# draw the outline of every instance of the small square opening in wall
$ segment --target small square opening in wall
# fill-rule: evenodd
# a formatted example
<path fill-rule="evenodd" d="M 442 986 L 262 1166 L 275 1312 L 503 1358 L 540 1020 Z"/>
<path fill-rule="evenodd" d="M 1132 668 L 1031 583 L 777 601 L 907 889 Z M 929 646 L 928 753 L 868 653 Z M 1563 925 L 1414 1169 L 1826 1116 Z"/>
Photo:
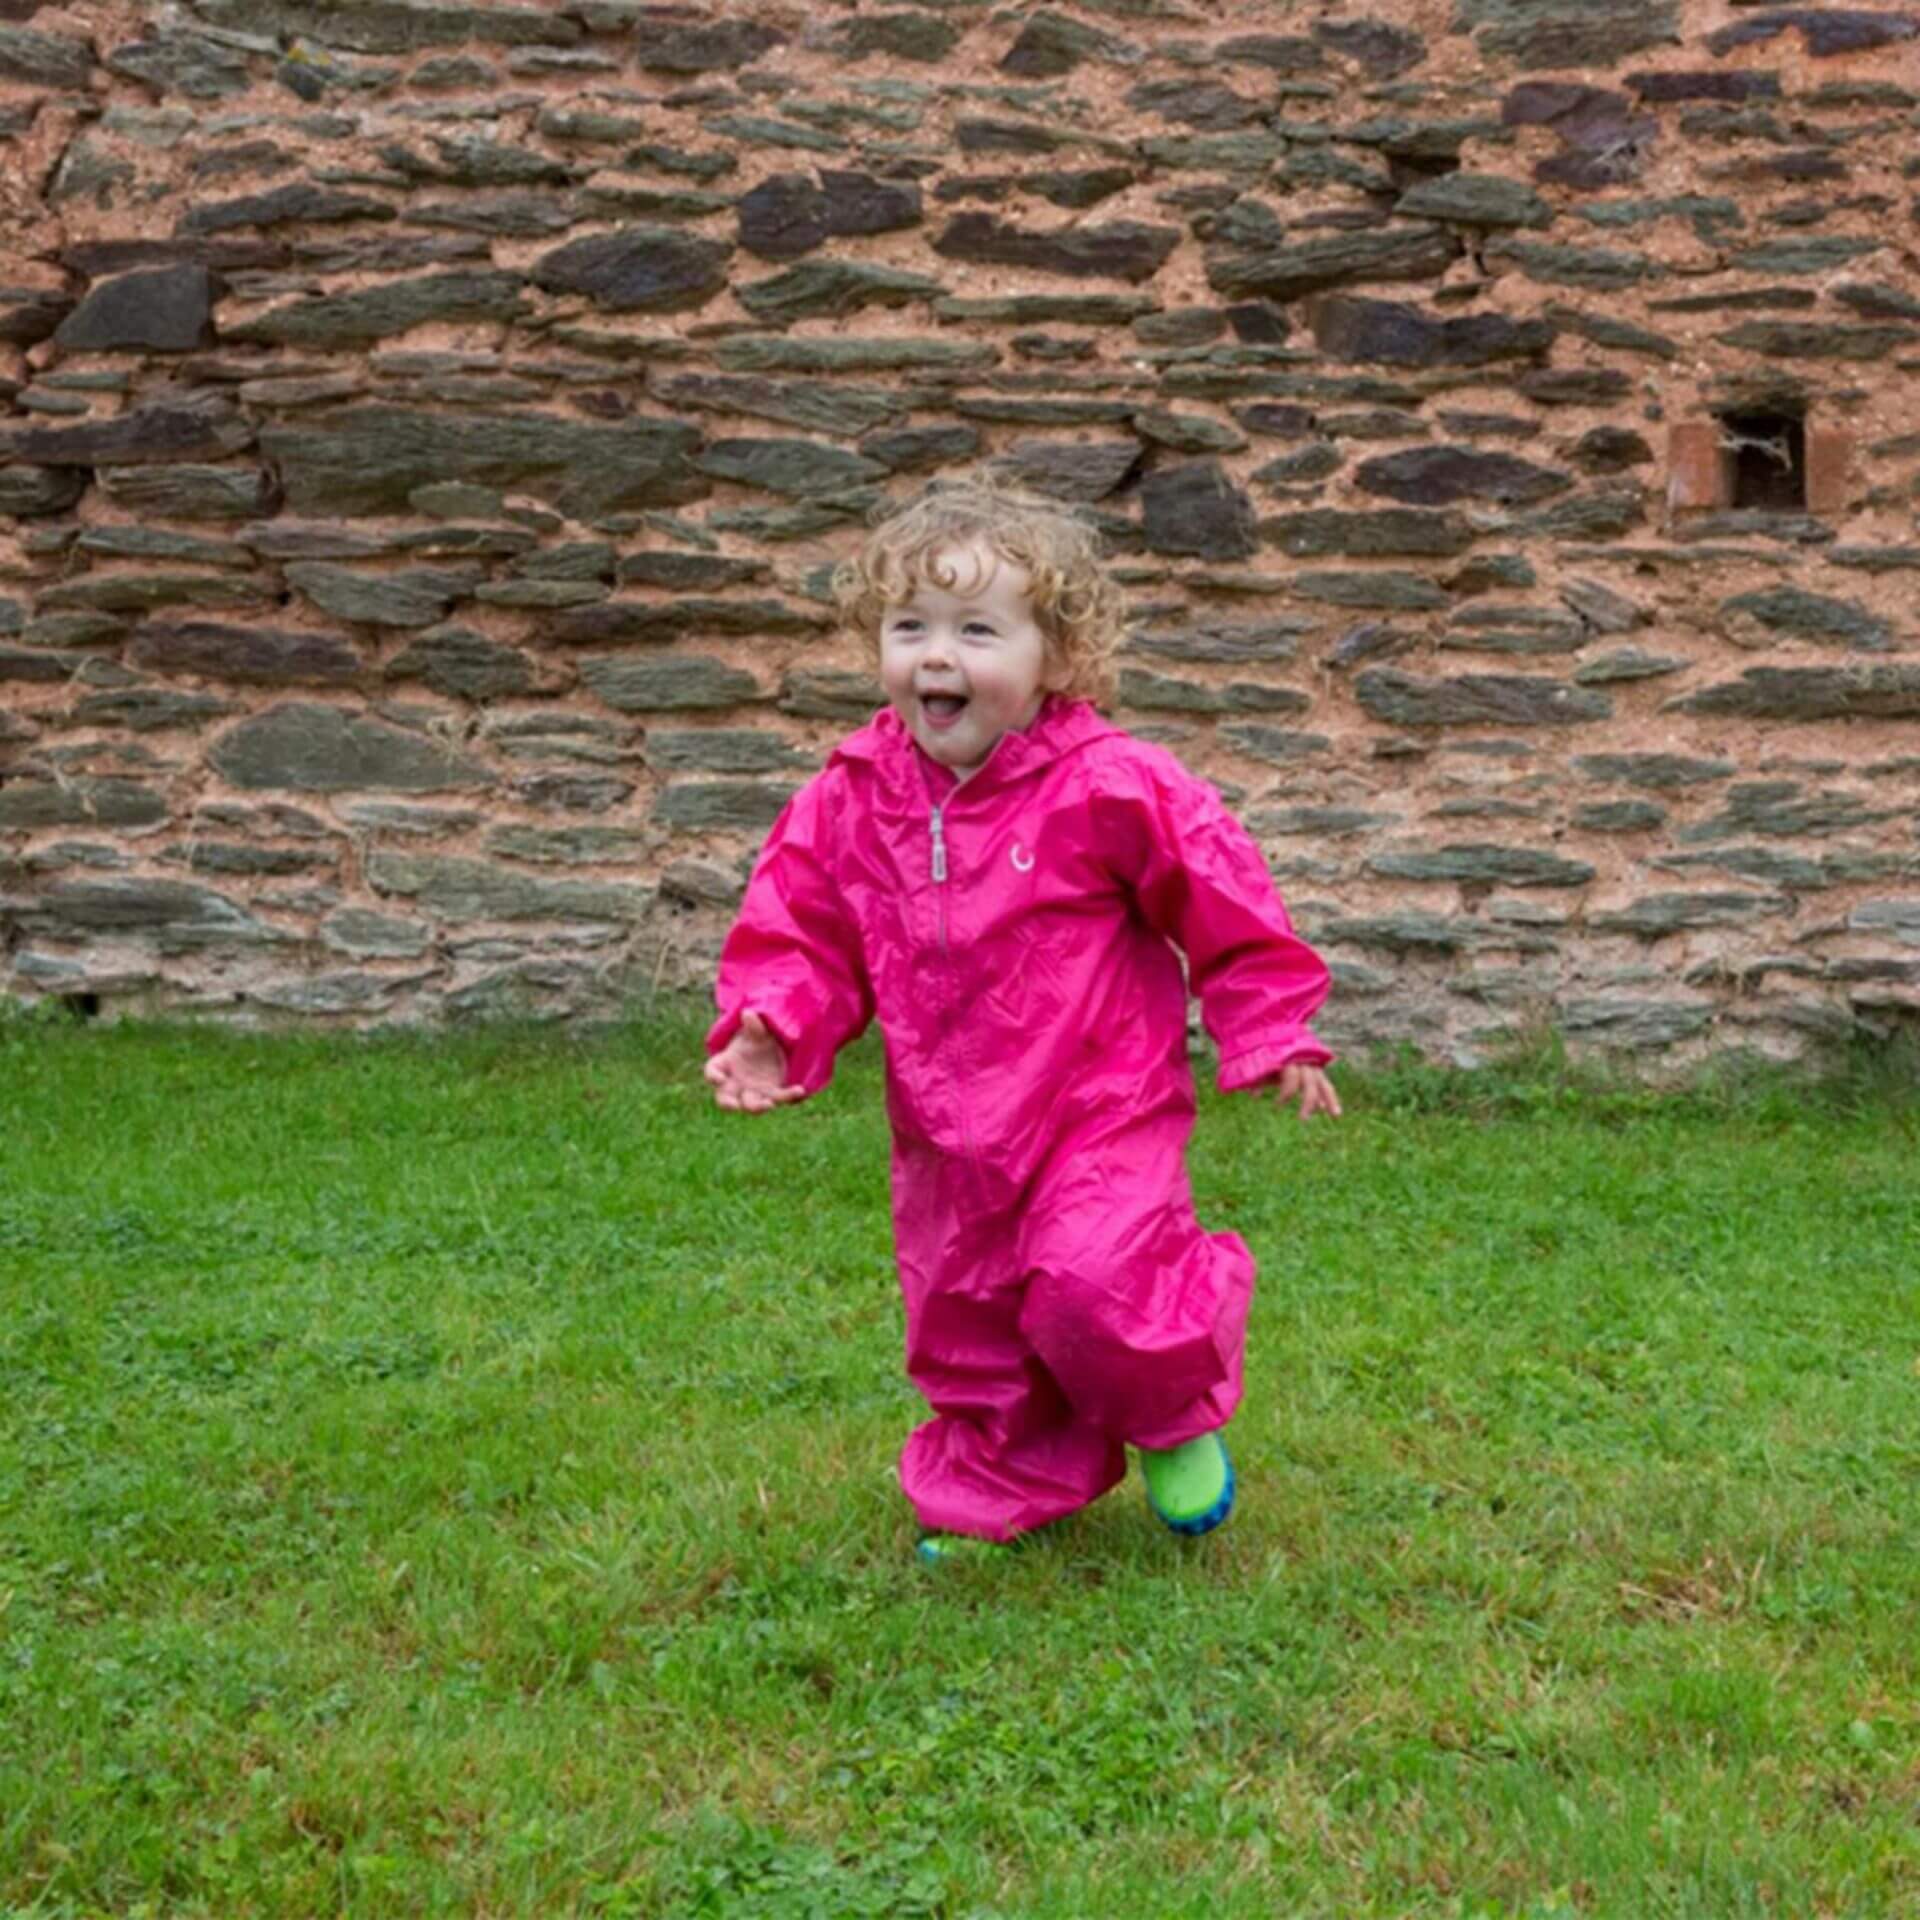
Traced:
<path fill-rule="evenodd" d="M 1731 507 L 1779 511 L 1803 511 L 1809 506 L 1805 416 L 1783 411 L 1740 411 L 1718 415 L 1721 448 L 1726 460 L 1723 497 Z"/>

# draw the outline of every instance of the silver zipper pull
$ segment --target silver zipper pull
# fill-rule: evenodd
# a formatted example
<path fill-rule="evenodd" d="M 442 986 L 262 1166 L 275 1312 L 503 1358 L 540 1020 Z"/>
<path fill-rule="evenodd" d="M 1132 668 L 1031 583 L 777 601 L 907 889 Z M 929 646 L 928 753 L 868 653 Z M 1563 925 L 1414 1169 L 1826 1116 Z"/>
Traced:
<path fill-rule="evenodd" d="M 931 813 L 932 863 L 932 878 L 937 883 L 945 883 L 948 877 L 948 868 L 941 809 L 936 806 Z"/>

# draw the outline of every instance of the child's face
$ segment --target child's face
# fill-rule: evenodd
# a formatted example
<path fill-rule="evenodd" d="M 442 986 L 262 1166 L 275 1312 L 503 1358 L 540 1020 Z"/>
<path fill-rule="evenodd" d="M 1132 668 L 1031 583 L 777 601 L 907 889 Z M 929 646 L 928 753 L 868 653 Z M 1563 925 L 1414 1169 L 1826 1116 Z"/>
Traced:
<path fill-rule="evenodd" d="M 928 571 L 952 583 L 945 587 L 923 578 L 910 598 L 887 608 L 880 625 L 880 671 L 883 691 L 922 749 L 936 761 L 964 775 L 980 767 L 1004 732 L 1026 726 L 1037 714 L 1043 696 L 1047 643 L 1034 618 L 1028 574 L 977 540 L 933 555 Z"/>

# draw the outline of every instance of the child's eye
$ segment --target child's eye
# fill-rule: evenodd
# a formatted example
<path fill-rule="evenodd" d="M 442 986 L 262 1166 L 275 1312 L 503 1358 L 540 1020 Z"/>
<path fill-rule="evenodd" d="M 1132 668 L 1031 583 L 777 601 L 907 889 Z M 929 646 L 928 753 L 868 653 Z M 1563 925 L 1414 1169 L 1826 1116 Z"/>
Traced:
<path fill-rule="evenodd" d="M 963 628 L 963 633 L 970 636 L 985 637 L 994 637 L 995 629 L 991 626 L 982 622 L 967 622 Z"/>

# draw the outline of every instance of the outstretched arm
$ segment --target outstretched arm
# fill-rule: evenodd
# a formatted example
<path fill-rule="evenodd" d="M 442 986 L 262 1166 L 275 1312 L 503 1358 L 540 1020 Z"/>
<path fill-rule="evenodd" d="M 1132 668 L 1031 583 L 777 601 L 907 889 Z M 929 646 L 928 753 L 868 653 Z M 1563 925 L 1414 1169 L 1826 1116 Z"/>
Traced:
<path fill-rule="evenodd" d="M 1295 933 L 1259 849 L 1212 788 L 1167 755 L 1143 753 L 1130 784 L 1106 801 L 1105 840 L 1146 921 L 1183 949 L 1205 1023 L 1221 1054 L 1219 1085 L 1228 1092 L 1273 1084 L 1283 1100 L 1300 1099 L 1303 1114 L 1339 1112 L 1338 1100 L 1322 1071 L 1334 1056 L 1308 1025 L 1330 988 L 1329 970 L 1315 951 Z"/>
<path fill-rule="evenodd" d="M 732 1110 L 758 1112 L 817 1093 L 829 1082 L 837 1050 L 862 1031 L 873 1013 L 872 997 L 856 928 L 833 880 L 825 855 L 829 799 L 822 791 L 829 774 L 801 789 L 777 820 L 756 864 L 739 916 L 723 947 L 716 992 L 720 1014 L 708 1036 L 707 1076 L 719 1104 Z"/>

